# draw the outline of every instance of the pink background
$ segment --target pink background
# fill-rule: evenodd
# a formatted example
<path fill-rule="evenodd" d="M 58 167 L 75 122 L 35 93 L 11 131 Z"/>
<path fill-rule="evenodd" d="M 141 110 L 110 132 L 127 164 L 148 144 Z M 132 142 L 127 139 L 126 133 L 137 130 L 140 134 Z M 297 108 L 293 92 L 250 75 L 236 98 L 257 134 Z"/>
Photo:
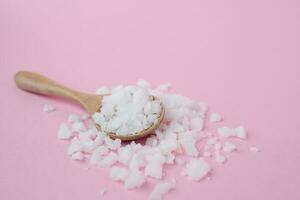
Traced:
<path fill-rule="evenodd" d="M 2 94 L 0 101 L 1 116 L 0 125 L 0 199 L 48 200 L 115 199 L 146 199 L 152 188 L 148 185 L 137 191 L 126 191 L 121 185 L 110 180 L 107 169 L 83 170 L 84 165 L 72 162 L 66 155 L 67 143 L 56 139 L 57 128 L 60 122 L 66 120 L 67 114 L 73 111 L 82 112 L 81 108 L 65 102 L 28 94 L 17 89 L 13 81 L 13 74 L 19 70 L 31 70 L 45 74 L 65 84 L 84 91 L 94 91 L 98 86 L 133 83 L 139 78 L 144 78 L 155 84 L 170 81 L 174 86 L 175 90 L 198 101 L 205 100 L 213 111 L 218 111 L 224 116 L 227 125 L 235 126 L 241 123 L 249 130 L 249 140 L 240 144 L 240 151 L 231 155 L 228 163 L 223 166 L 216 166 L 211 181 L 205 180 L 197 184 L 181 177 L 176 190 L 164 199 L 247 200 L 253 199 L 270 200 L 300 200 L 300 144 L 299 120 L 300 106 L 300 57 L 300 3 L 296 0 L 230 0 L 226 1 L 216 0 L 153 0 L 149 1 L 133 0 L 126 1 L 118 0 L 105 1 L 53 0 L 49 1 L 33 0 L 0 0 L 0 90 Z M 59 111 L 47 114 L 42 112 L 43 103 L 50 103 L 56 106 Z M 247 149 L 252 145 L 256 145 L 263 151 L 258 154 L 250 154 Z M 101 197 L 98 193 L 103 186 L 108 189 L 107 195 Z M 168 168 L 167 175 L 178 175 L 175 169 Z"/>

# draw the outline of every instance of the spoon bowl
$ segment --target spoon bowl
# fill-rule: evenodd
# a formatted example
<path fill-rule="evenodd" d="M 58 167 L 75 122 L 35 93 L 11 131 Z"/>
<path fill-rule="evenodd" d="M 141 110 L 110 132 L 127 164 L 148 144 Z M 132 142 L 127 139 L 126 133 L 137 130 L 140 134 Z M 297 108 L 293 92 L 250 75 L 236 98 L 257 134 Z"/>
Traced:
<path fill-rule="evenodd" d="M 14 78 L 17 86 L 21 89 L 30 92 L 44 95 L 48 96 L 52 96 L 61 97 L 76 102 L 85 108 L 86 111 L 91 115 L 96 112 L 100 111 L 102 104 L 103 97 L 107 95 L 99 95 L 89 94 L 73 90 L 54 81 L 42 75 L 32 72 L 25 71 L 21 71 L 16 73 Z M 118 135 L 114 133 L 108 133 L 109 137 L 113 139 L 119 139 L 123 141 L 136 140 L 149 135 L 156 129 L 158 128 L 163 119 L 165 114 L 165 110 L 163 105 L 161 102 L 161 110 L 160 115 L 156 122 L 152 124 L 149 128 L 145 129 L 140 132 L 129 134 L 124 136 L 122 135 Z M 95 123 L 98 130 L 101 130 L 101 127 L 96 123 Z M 155 100 L 160 100 L 156 97 L 154 97 Z"/>

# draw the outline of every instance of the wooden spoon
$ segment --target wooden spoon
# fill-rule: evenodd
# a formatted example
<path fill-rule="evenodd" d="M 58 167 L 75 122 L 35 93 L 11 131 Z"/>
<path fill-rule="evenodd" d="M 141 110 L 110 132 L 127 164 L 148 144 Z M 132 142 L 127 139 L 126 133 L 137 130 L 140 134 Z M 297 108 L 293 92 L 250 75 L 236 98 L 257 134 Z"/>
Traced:
<path fill-rule="evenodd" d="M 60 97 L 74 101 L 78 103 L 84 107 L 87 112 L 91 115 L 96 112 L 100 111 L 102 103 L 103 95 L 97 95 L 80 92 L 70 89 L 62 85 L 39 74 L 31 72 L 25 71 L 20 71 L 15 74 L 15 82 L 17 86 L 21 89 L 31 92 L 40 94 L 48 96 L 53 96 Z M 124 136 L 118 135 L 114 133 L 108 133 L 109 136 L 114 139 L 118 138 L 124 141 L 136 140 L 146 136 L 152 133 L 159 126 L 163 119 L 165 112 L 163 105 L 161 103 L 161 112 L 159 117 L 156 123 L 154 123 L 148 128 L 140 132 Z M 101 127 L 96 123 L 97 130 L 101 130 Z M 154 99 L 159 100 L 155 96 Z"/>

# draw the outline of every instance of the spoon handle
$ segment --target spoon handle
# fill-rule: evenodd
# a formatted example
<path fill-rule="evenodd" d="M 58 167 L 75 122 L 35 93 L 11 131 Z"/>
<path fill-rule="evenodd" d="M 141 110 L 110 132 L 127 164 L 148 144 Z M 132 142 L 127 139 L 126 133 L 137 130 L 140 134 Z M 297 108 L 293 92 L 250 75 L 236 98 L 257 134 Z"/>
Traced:
<path fill-rule="evenodd" d="M 44 76 L 36 73 L 25 71 L 20 71 L 15 74 L 15 82 L 17 86 L 21 89 L 31 92 L 40 94 L 48 96 L 53 96 L 60 97 L 68 99 L 73 100 L 79 103 L 82 103 L 82 99 L 85 98 L 86 94 L 79 92 L 76 91 L 66 87 L 52 80 L 51 80 Z"/>

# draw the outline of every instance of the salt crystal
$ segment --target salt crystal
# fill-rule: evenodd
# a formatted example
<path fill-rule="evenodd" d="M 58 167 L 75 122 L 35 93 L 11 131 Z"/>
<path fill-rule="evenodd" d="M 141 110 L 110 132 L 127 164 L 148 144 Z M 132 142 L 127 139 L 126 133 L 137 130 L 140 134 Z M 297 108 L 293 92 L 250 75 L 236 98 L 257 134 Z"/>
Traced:
<path fill-rule="evenodd" d="M 211 169 L 209 165 L 206 161 L 201 158 L 199 159 L 194 159 L 189 162 L 186 167 L 188 176 L 191 180 L 196 181 L 198 181 L 205 177 L 210 171 Z"/>
<path fill-rule="evenodd" d="M 211 121 L 209 122 L 218 122 L 222 120 L 222 118 L 220 114 L 216 113 L 212 113 L 210 116 L 209 120 Z"/>
<path fill-rule="evenodd" d="M 44 104 L 43 108 L 43 112 L 52 112 L 56 110 L 55 107 L 49 104 Z"/>
<path fill-rule="evenodd" d="M 128 165 L 130 161 L 133 154 L 133 151 L 130 145 L 127 145 L 118 149 L 118 161 L 123 164 L 126 165 Z"/>
<path fill-rule="evenodd" d="M 118 181 L 124 181 L 127 177 L 129 173 L 129 171 L 125 168 L 124 168 L 113 166 L 111 169 L 110 175 L 113 180 Z"/>
<path fill-rule="evenodd" d="M 163 173 L 162 164 L 158 163 L 154 163 L 156 162 L 152 163 L 148 163 L 150 164 L 146 165 L 145 170 L 145 176 L 153 177 L 154 178 L 161 179 L 163 175 Z"/>
<path fill-rule="evenodd" d="M 84 158 L 84 154 L 83 153 L 79 151 L 80 152 L 76 152 L 71 155 L 71 159 L 74 160 L 83 160 Z"/>
<path fill-rule="evenodd" d="M 244 139 L 248 136 L 247 135 L 245 128 L 243 126 L 239 126 L 239 127 L 233 129 L 226 127 L 224 127 L 218 128 L 218 132 L 220 136 L 225 137 L 237 137 L 243 139 Z"/>
<path fill-rule="evenodd" d="M 226 161 L 226 157 L 220 154 L 220 151 L 216 151 L 215 154 L 215 160 L 219 163 L 224 163 Z"/>
<path fill-rule="evenodd" d="M 118 157 L 116 153 L 112 152 L 111 152 L 97 163 L 99 164 L 99 165 L 103 167 L 109 167 L 116 163 L 118 161 Z"/>
<path fill-rule="evenodd" d="M 71 143 L 68 149 L 68 154 L 71 155 L 74 153 L 81 151 L 83 148 L 81 144 L 81 143 L 78 138 L 77 139 L 76 137 L 72 139 L 71 142 Z"/>
<path fill-rule="evenodd" d="M 235 128 L 236 133 L 237 137 L 242 138 L 240 139 L 245 139 L 247 136 L 246 129 L 242 126 Z"/>
<path fill-rule="evenodd" d="M 71 113 L 73 114 L 70 114 L 68 118 L 68 122 L 72 123 L 81 121 L 81 116 L 77 114 Z"/>
<path fill-rule="evenodd" d="M 231 152 L 236 150 L 236 145 L 234 144 L 229 142 L 225 142 L 223 146 L 223 151 L 227 153 L 231 153 Z"/>
<path fill-rule="evenodd" d="M 86 130 L 86 128 L 83 122 L 74 122 L 72 125 L 72 129 L 71 127 L 72 132 L 81 132 Z"/>
<path fill-rule="evenodd" d="M 175 183 L 173 182 L 164 182 L 156 184 L 154 188 L 149 197 L 149 200 L 162 200 L 164 195 L 168 193 L 171 190 L 175 188 Z"/>
<path fill-rule="evenodd" d="M 137 188 L 142 186 L 146 181 L 142 173 L 142 172 L 137 169 L 132 169 L 130 172 L 128 177 L 126 178 L 125 183 L 125 188 L 128 189 L 132 189 Z"/>
<path fill-rule="evenodd" d="M 58 134 L 58 138 L 61 139 L 70 139 L 72 135 L 72 134 L 67 124 L 65 123 L 61 123 L 59 129 Z"/>

